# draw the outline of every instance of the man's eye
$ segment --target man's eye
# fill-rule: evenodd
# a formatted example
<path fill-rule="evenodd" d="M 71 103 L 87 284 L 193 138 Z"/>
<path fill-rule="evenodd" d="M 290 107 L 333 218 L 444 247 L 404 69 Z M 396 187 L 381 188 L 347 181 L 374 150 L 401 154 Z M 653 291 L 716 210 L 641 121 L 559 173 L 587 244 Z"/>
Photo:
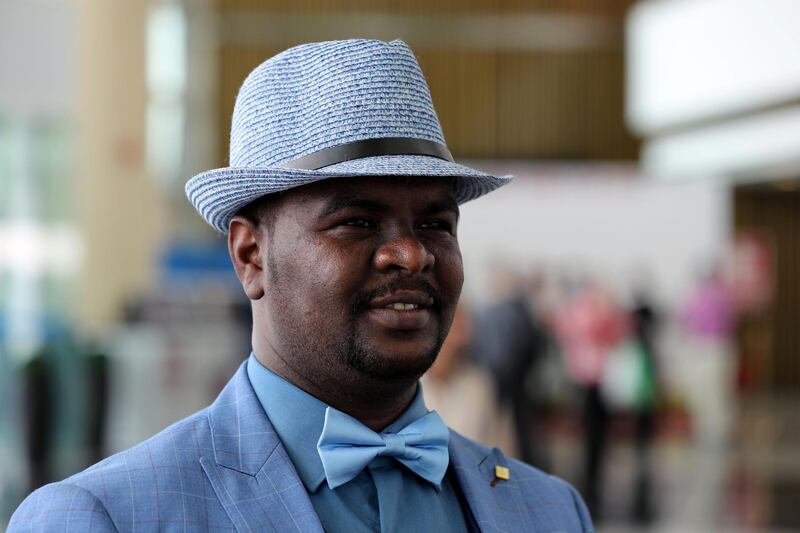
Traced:
<path fill-rule="evenodd" d="M 451 226 L 448 222 L 440 220 L 436 220 L 432 221 L 426 222 L 420 225 L 421 228 L 426 229 L 447 231 L 451 231 Z"/>
<path fill-rule="evenodd" d="M 342 225 L 350 227 L 363 228 L 371 228 L 373 225 L 371 221 L 363 218 L 355 218 L 344 221 Z"/>

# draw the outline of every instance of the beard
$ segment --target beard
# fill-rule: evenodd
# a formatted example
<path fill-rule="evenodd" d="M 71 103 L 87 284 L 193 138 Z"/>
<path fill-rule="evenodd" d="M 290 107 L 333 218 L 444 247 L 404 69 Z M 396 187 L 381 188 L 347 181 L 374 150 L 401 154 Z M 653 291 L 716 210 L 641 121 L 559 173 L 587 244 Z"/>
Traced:
<path fill-rule="evenodd" d="M 440 327 L 436 340 L 429 350 L 425 351 L 412 361 L 396 361 L 386 356 L 363 340 L 353 328 L 343 340 L 342 347 L 335 356 L 348 367 L 366 377 L 380 381 L 413 380 L 417 379 L 429 369 L 434 362 L 445 339 L 447 333 Z"/>
<path fill-rule="evenodd" d="M 455 310 L 443 305 L 441 294 L 425 282 L 412 284 L 401 282 L 388 284 L 380 289 L 357 295 L 338 328 L 331 328 L 328 324 L 308 323 L 307 318 L 294 307 L 291 291 L 276 287 L 267 297 L 274 297 L 273 315 L 281 341 L 274 345 L 282 355 L 284 359 L 306 376 L 316 376 L 315 382 L 342 379 L 354 373 L 372 380 L 386 383 L 415 380 L 427 371 L 434 362 L 447 334 Z M 423 290 L 432 296 L 434 303 L 430 309 L 437 323 L 435 336 L 421 346 L 418 352 L 406 357 L 398 357 L 382 348 L 379 343 L 371 340 L 368 332 L 360 330 L 358 325 L 369 311 L 369 303 L 372 299 L 403 288 Z"/>
<path fill-rule="evenodd" d="M 335 356 L 348 367 L 366 377 L 381 381 L 385 381 L 417 379 L 429 369 L 434 362 L 448 333 L 453 313 L 448 313 L 448 320 L 443 315 L 443 302 L 441 293 L 425 281 L 396 280 L 378 289 L 360 293 L 351 307 L 349 324 L 345 335 Z M 428 293 L 433 298 L 433 304 L 430 309 L 437 319 L 437 335 L 429 349 L 425 350 L 411 361 L 406 360 L 398 361 L 381 353 L 379 348 L 371 345 L 358 331 L 356 325 L 358 316 L 369 311 L 369 301 L 402 289 L 422 291 Z"/>

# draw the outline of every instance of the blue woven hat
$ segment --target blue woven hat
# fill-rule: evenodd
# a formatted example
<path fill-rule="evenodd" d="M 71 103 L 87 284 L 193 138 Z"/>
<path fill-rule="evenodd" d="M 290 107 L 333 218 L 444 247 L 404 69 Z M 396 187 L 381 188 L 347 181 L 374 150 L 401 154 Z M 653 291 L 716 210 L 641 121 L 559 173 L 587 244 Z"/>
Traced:
<path fill-rule="evenodd" d="M 230 144 L 230 167 L 207 171 L 193 177 L 186 184 L 186 195 L 204 219 L 219 232 L 227 233 L 231 218 L 242 208 L 263 195 L 330 178 L 362 176 L 429 176 L 454 177 L 456 200 L 462 203 L 487 193 L 510 181 L 511 176 L 496 177 L 455 163 L 447 148 L 425 79 L 411 49 L 403 41 L 347 40 L 307 44 L 288 49 L 258 66 L 245 80 L 237 97 L 233 114 Z"/>

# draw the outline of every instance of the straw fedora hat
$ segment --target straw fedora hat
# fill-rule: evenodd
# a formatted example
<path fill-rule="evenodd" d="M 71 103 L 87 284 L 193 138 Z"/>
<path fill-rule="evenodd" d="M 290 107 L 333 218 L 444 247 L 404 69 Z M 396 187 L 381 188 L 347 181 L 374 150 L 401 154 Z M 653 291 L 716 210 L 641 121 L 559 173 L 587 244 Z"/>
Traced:
<path fill-rule="evenodd" d="M 386 42 L 360 39 L 306 44 L 291 48 L 267 60 L 250 73 L 239 90 L 233 114 L 230 143 L 230 166 L 200 173 L 189 180 L 185 189 L 189 200 L 208 223 L 223 234 L 227 233 L 231 218 L 243 207 L 264 195 L 330 178 L 366 176 L 413 176 L 454 177 L 456 202 L 462 203 L 483 195 L 509 182 L 512 176 L 495 176 L 455 163 L 446 145 L 425 78 L 411 49 L 403 41 Z"/>

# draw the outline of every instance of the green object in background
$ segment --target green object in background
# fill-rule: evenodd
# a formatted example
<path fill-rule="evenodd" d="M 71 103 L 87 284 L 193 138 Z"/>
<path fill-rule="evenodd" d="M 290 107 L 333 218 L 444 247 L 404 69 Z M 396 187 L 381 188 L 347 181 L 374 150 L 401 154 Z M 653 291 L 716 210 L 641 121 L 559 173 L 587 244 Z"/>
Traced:
<path fill-rule="evenodd" d="M 640 411 L 645 411 L 653 407 L 656 398 L 654 366 L 652 359 L 646 349 L 639 341 L 629 340 L 624 342 L 611 351 L 606 360 L 600 385 L 601 393 L 610 406 L 617 409 Z"/>
<path fill-rule="evenodd" d="M 655 405 L 656 395 L 655 370 L 652 355 L 642 343 L 638 342 L 636 344 L 639 357 L 638 370 L 640 374 L 638 382 L 638 389 L 636 394 L 635 407 L 643 411 L 649 410 Z"/>

